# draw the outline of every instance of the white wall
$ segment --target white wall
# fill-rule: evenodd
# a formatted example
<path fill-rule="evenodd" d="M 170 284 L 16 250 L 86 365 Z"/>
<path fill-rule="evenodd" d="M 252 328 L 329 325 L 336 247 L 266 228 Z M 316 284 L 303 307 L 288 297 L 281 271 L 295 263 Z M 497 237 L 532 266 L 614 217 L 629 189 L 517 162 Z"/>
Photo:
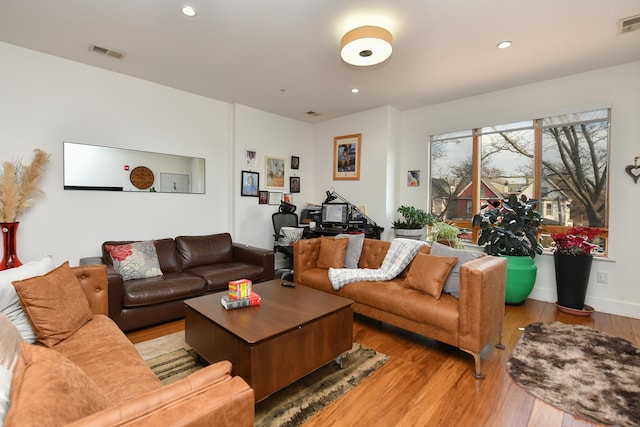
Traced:
<path fill-rule="evenodd" d="M 296 213 L 300 215 L 305 203 L 315 199 L 313 191 L 315 163 L 312 147 L 313 137 L 313 125 L 236 104 L 234 126 L 235 134 L 234 159 L 232 163 L 234 212 L 232 220 L 234 240 L 244 243 L 267 248 L 273 246 L 273 229 L 271 215 L 279 209 L 277 205 L 259 205 L 256 197 L 240 196 L 241 170 L 249 170 L 260 173 L 260 190 L 288 193 L 290 176 L 299 176 L 301 184 L 300 193 L 293 193 L 293 202 L 297 207 Z M 265 172 L 265 155 L 285 159 L 285 189 L 265 189 L 266 178 Z M 257 160 L 255 168 L 245 166 L 245 149 L 257 151 Z M 293 171 L 290 167 L 291 155 L 300 157 L 299 169 Z"/>
<path fill-rule="evenodd" d="M 640 210 L 640 183 L 636 184 L 624 171 L 625 166 L 632 164 L 635 156 L 640 156 L 640 61 L 629 64 L 524 86 L 403 112 L 401 131 L 402 150 L 401 171 L 415 167 L 417 159 L 422 159 L 418 168 L 425 170 L 427 166 L 426 154 L 427 135 L 559 114 L 607 107 L 611 107 L 611 135 L 609 157 L 609 260 L 594 260 L 586 303 L 601 311 L 640 318 L 640 288 L 637 282 L 638 253 L 634 236 L 638 234 L 637 214 Z M 553 302 L 556 298 L 554 269 L 552 255 L 537 256 L 538 275 L 532 298 Z M 421 194 L 412 194 L 402 185 L 395 190 L 409 203 L 426 204 L 426 188 L 422 188 Z M 596 283 L 597 271 L 608 272 L 608 284 Z"/>
<path fill-rule="evenodd" d="M 314 203 L 320 203 L 324 200 L 326 191 L 333 187 L 335 191 L 354 204 L 366 206 L 366 214 L 380 226 L 385 227 L 383 238 L 389 240 L 392 234 L 387 213 L 390 203 L 388 196 L 393 193 L 392 189 L 395 182 L 392 174 L 395 160 L 389 153 L 400 145 L 391 133 L 397 128 L 398 112 L 389 106 L 350 115 L 316 124 L 314 130 L 314 143 L 315 185 L 313 189 Z M 333 180 L 333 171 L 334 137 L 361 133 L 361 165 L 360 180 Z"/>
<path fill-rule="evenodd" d="M 141 80 L 13 46 L 0 43 L 0 161 L 7 161 L 22 156 L 24 162 L 31 162 L 33 149 L 40 148 L 52 155 L 41 186 L 46 194 L 20 217 L 17 246 L 19 257 L 24 263 L 50 253 L 58 263 L 67 260 L 75 266 L 80 257 L 99 255 L 101 242 L 110 239 L 138 239 L 172 237 L 181 234 L 203 234 L 230 230 L 233 181 L 233 169 L 228 159 L 232 157 L 232 105 L 197 96 Z M 62 141 L 68 141 L 206 158 L 206 194 L 125 193 L 63 190 Z"/>

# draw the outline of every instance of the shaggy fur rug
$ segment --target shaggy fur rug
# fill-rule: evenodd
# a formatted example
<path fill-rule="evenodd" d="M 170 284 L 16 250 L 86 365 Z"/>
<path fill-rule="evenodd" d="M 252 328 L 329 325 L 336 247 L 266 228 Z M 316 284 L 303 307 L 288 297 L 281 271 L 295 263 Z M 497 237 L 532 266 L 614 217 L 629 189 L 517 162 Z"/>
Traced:
<path fill-rule="evenodd" d="M 508 362 L 507 368 L 514 381 L 536 397 L 564 411 L 597 423 L 625 426 L 640 426 L 640 350 L 627 341 L 581 325 L 569 325 L 558 322 L 551 323 L 534 323 L 526 327 L 522 336 Z"/>

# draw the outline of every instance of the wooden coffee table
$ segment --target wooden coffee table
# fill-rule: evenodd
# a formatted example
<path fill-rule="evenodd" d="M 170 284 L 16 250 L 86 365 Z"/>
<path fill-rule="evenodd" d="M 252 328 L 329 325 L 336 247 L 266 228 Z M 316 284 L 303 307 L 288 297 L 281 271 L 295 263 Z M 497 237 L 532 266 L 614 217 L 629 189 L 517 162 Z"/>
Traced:
<path fill-rule="evenodd" d="M 300 285 L 293 288 L 281 286 L 282 280 L 274 280 L 253 285 L 253 289 L 263 298 L 260 306 L 240 308 L 226 311 L 219 302 L 223 292 L 185 300 L 185 342 L 210 364 L 224 359 L 233 363 L 233 375 L 239 375 L 254 389 L 256 402 L 261 400 L 338 357 L 352 347 L 353 314 L 350 300 Z"/>

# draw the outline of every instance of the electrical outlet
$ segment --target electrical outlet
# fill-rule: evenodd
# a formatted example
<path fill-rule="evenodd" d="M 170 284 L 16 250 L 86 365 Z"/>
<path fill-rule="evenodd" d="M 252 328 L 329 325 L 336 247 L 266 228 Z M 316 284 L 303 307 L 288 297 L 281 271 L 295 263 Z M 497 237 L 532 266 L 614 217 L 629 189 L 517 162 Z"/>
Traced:
<path fill-rule="evenodd" d="M 608 273 L 606 272 L 597 272 L 597 282 L 605 284 L 608 283 Z"/>

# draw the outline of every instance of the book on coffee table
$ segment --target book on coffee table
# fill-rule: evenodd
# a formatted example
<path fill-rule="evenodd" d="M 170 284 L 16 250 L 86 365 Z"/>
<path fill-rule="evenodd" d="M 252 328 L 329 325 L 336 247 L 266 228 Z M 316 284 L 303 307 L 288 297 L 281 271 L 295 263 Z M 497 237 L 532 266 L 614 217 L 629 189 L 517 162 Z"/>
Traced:
<path fill-rule="evenodd" d="M 251 296 L 247 298 L 235 299 L 230 298 L 228 294 L 223 295 L 220 300 L 223 307 L 228 310 L 245 307 L 253 306 L 257 306 L 261 304 L 261 299 L 260 295 L 255 292 L 252 292 Z"/>

